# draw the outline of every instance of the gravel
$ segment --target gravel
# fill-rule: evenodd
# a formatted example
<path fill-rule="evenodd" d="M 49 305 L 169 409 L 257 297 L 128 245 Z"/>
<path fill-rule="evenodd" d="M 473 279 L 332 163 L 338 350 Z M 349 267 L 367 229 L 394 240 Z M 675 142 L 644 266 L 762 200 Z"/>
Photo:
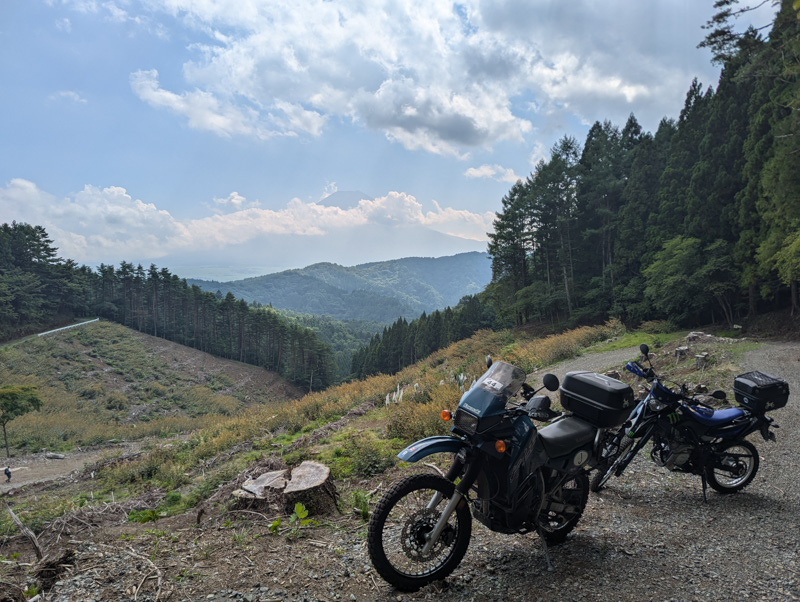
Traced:
<path fill-rule="evenodd" d="M 219 524 L 196 528 L 190 523 L 159 521 L 148 532 L 129 525 L 109 526 L 89 541 L 73 542 L 79 562 L 42 599 L 63 602 L 74 600 L 245 600 L 252 602 L 287 600 L 436 600 L 440 602 L 476 600 L 800 600 L 800 431 L 800 403 L 800 343 L 769 343 L 747 353 L 740 364 L 742 372 L 757 368 L 788 380 L 792 394 L 786 407 L 770 414 L 780 426 L 775 443 L 763 441 L 757 433 L 750 438 L 761 454 L 761 466 L 755 479 L 743 492 L 724 496 L 709 490 L 707 503 L 703 502 L 700 477 L 669 472 L 652 464 L 647 454 L 640 454 L 619 479 L 613 479 L 601 494 L 592 494 L 580 524 L 564 544 L 549 547 L 554 570 L 547 572 L 541 542 L 536 535 L 506 536 L 493 533 L 475 521 L 469 551 L 451 577 L 413 594 L 398 592 L 381 580 L 371 567 L 364 548 L 364 525 L 359 518 L 344 516 L 296 541 L 268 534 L 267 523 L 253 517 L 246 532 Z M 636 348 L 572 359 L 548 370 L 560 376 L 572 369 L 607 370 L 637 356 Z"/>

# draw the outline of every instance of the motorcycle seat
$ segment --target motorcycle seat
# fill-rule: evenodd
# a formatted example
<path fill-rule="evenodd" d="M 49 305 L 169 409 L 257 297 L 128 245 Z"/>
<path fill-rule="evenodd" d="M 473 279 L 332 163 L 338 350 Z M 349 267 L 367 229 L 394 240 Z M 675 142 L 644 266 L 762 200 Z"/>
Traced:
<path fill-rule="evenodd" d="M 691 413 L 692 417 L 702 424 L 709 426 L 719 426 L 730 423 L 744 415 L 744 411 L 739 408 L 731 408 L 719 410 L 711 410 L 706 408 L 687 406 Z"/>
<path fill-rule="evenodd" d="M 596 427 L 578 418 L 571 416 L 540 429 L 538 433 L 546 452 L 550 458 L 562 456 L 594 440 L 597 431 Z"/>

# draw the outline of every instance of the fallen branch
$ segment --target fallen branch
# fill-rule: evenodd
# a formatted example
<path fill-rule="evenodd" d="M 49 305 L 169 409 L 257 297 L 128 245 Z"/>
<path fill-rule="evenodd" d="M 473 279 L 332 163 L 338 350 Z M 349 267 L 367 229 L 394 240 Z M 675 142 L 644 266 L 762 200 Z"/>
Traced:
<path fill-rule="evenodd" d="M 5 505 L 6 509 L 13 521 L 17 526 L 22 534 L 26 536 L 31 542 L 35 550 L 38 561 L 42 560 L 44 555 L 37 539 L 33 532 L 25 526 L 6 503 Z"/>

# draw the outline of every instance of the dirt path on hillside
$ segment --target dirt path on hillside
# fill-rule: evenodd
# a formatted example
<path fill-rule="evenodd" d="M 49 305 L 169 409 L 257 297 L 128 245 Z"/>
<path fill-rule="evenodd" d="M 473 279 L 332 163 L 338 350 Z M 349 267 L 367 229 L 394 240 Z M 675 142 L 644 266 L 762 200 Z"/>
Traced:
<path fill-rule="evenodd" d="M 43 483 L 66 477 L 83 470 L 85 466 L 95 463 L 104 459 L 137 451 L 142 444 L 131 442 L 125 442 L 102 448 L 89 449 L 65 452 L 63 459 L 47 458 L 44 452 L 15 457 L 0 460 L 0 469 L 10 466 L 12 474 L 10 483 L 6 482 L 5 476 L 0 475 L 0 497 L 6 494 L 13 495 L 14 490 L 29 485 Z"/>

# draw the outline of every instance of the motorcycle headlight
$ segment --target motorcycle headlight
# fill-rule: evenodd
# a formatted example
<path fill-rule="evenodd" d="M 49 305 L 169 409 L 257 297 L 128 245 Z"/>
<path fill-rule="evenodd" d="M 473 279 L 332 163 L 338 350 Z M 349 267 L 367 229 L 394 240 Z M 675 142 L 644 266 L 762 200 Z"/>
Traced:
<path fill-rule="evenodd" d="M 668 405 L 660 401 L 653 397 L 648 400 L 648 408 L 655 412 L 660 412 Z"/>
<path fill-rule="evenodd" d="M 478 418 L 475 416 L 462 409 L 458 409 L 455 414 L 454 421 L 454 426 L 459 430 L 469 435 L 472 435 L 476 433 L 478 422 Z"/>

